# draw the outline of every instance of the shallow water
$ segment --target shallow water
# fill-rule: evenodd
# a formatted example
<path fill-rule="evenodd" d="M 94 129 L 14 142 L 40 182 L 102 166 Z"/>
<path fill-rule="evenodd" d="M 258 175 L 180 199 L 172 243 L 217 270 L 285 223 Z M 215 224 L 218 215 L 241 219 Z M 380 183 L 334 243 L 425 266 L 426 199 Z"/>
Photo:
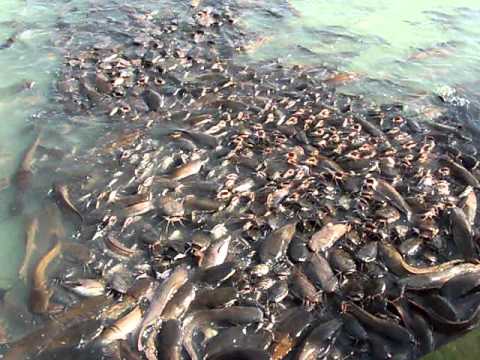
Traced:
<path fill-rule="evenodd" d="M 480 98 L 480 26 L 480 6 L 477 1 L 437 1 L 433 0 L 394 2 L 382 0 L 354 1 L 331 0 L 327 3 L 302 0 L 264 2 L 255 0 L 241 0 L 242 15 L 238 22 L 249 31 L 255 32 L 265 38 L 246 55 L 238 56 L 237 62 L 247 62 L 277 58 L 281 63 L 312 65 L 322 64 L 351 74 L 343 81 L 334 82 L 345 92 L 359 94 L 378 102 L 402 102 L 421 119 L 430 118 L 443 110 L 435 104 L 435 95 L 449 89 L 457 89 L 469 95 L 469 101 L 476 103 Z M 0 89 L 28 80 L 36 81 L 33 89 L 0 96 L 0 178 L 9 177 L 14 173 L 22 152 L 32 140 L 32 127 L 63 127 L 72 119 L 56 118 L 45 118 L 43 110 L 56 108 L 52 98 L 52 89 L 63 54 L 59 40 L 59 20 L 76 27 L 88 22 L 85 17 L 86 11 L 95 7 L 95 2 L 80 0 L 74 2 L 28 1 L 0 0 L 0 44 L 18 30 L 18 39 L 11 47 L 0 51 Z M 11 214 L 10 208 L 13 192 L 11 187 L 0 192 L 0 265 L 1 269 L 0 288 L 7 289 L 17 285 L 17 270 L 24 254 L 24 237 L 23 220 Z M 65 139 L 46 136 L 42 144 L 52 147 L 84 148 L 95 142 L 98 137 L 109 129 L 109 125 L 90 122 L 86 119 L 77 119 L 87 123 L 79 133 L 67 135 Z M 138 1 L 131 5 L 157 10 L 161 13 L 180 13 L 188 4 L 183 2 L 172 8 L 170 0 L 157 3 Z M 35 186 L 49 190 L 49 176 L 38 176 L 34 182 Z M 113 3 L 109 22 L 121 17 L 121 12 Z M 31 211 L 38 211 L 38 199 L 32 199 Z M 17 290 L 20 295 L 23 290 L 21 285 Z M 93 41 L 87 37 L 84 42 Z"/>

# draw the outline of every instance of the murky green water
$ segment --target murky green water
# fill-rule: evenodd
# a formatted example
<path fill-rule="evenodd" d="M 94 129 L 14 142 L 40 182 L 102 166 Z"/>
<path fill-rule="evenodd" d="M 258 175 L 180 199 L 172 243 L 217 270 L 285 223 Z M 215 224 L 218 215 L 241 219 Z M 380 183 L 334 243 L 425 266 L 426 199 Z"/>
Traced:
<path fill-rule="evenodd" d="M 433 94 L 446 86 L 465 89 L 471 94 L 480 96 L 480 3 L 476 0 L 455 1 L 423 0 L 392 1 L 382 0 L 332 0 L 327 2 L 310 0 L 273 1 L 239 0 L 243 11 L 240 23 L 250 31 L 256 32 L 264 38 L 262 42 L 252 46 L 252 51 L 238 60 L 245 61 L 277 58 L 282 62 L 308 66 L 321 63 L 351 74 L 345 80 L 337 82 L 343 91 L 362 94 L 377 101 L 402 101 L 421 116 L 429 116 L 432 106 L 430 100 Z M 55 41 L 58 29 L 55 25 L 60 21 L 82 23 L 85 17 L 83 10 L 95 5 L 85 0 L 65 3 L 58 1 L 28 1 L 0 0 L 0 44 L 15 32 L 18 40 L 9 48 L 0 50 L 0 106 L 0 179 L 9 178 L 16 169 L 21 153 L 32 140 L 31 128 L 49 120 L 42 117 L 42 109 L 51 106 L 51 91 L 60 62 L 59 43 Z M 10 288 L 16 284 L 18 267 L 24 252 L 23 220 L 10 214 L 11 187 L 0 191 L 0 288 Z M 22 83 L 26 80 L 35 81 L 35 88 L 8 92 L 8 88 Z M 74 140 L 78 147 L 92 139 L 80 137 Z M 51 147 L 62 146 L 53 140 L 48 140 Z M 155 7 L 166 12 L 161 1 Z M 143 6 L 142 1 L 136 1 L 133 6 Z"/>

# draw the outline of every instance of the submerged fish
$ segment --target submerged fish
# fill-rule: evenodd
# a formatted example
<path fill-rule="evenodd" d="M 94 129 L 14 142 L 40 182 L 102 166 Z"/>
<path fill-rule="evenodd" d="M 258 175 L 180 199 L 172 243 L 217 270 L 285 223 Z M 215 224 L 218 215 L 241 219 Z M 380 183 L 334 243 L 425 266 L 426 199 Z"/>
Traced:
<path fill-rule="evenodd" d="M 54 191 L 57 198 L 61 205 L 69 211 L 74 214 L 79 218 L 80 222 L 83 222 L 83 216 L 74 204 L 70 198 L 69 191 L 67 186 L 63 184 L 55 184 L 54 187 Z"/>
<path fill-rule="evenodd" d="M 29 297 L 29 307 L 32 312 L 38 314 L 44 314 L 49 311 L 50 299 L 53 291 L 48 286 L 48 281 L 46 271 L 51 262 L 60 254 L 61 246 L 61 242 L 58 238 L 55 246 L 42 257 L 35 268 L 32 278 L 32 286 Z"/>
<path fill-rule="evenodd" d="M 32 259 L 34 253 L 37 248 L 36 241 L 36 237 L 38 229 L 38 217 L 28 218 L 25 228 L 26 228 L 25 241 L 25 255 L 19 270 L 19 278 L 26 282 L 29 274 L 28 274 Z"/>

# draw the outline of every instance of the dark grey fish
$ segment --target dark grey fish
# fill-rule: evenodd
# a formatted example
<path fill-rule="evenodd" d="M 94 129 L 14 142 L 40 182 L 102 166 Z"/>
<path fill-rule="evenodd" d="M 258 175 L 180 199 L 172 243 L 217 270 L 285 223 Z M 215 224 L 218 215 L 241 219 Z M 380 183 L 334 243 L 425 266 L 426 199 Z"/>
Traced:
<path fill-rule="evenodd" d="M 142 336 L 146 328 L 154 323 L 162 314 L 166 306 L 176 292 L 188 281 L 189 275 L 187 268 L 184 266 L 180 266 L 172 272 L 170 276 L 158 287 L 149 308 L 146 312 L 138 333 L 138 337 L 137 346 L 139 351 L 143 351 Z"/>
<path fill-rule="evenodd" d="M 473 273 L 468 273 L 459 275 L 454 277 L 446 282 L 442 287 L 440 291 L 442 295 L 450 299 L 454 299 L 459 298 L 464 296 L 476 288 L 480 287 L 480 274 L 475 272 Z"/>
<path fill-rule="evenodd" d="M 0 45 L 0 50 L 4 50 L 10 48 L 16 41 L 19 34 L 19 32 L 17 31 L 14 33 L 1 44 Z"/>
<path fill-rule="evenodd" d="M 242 326 L 237 326 L 235 327 L 231 327 L 223 330 L 216 336 L 208 340 L 208 341 L 205 347 L 205 353 L 207 358 L 214 357 L 219 354 L 223 353 L 228 350 L 237 349 L 256 349 L 264 351 L 267 350 L 272 341 L 272 334 L 268 331 L 264 330 L 260 330 L 257 332 L 250 332 Z"/>
<path fill-rule="evenodd" d="M 450 223 L 453 239 L 459 252 L 463 258 L 467 260 L 472 259 L 477 257 L 473 240 L 473 234 L 471 226 L 464 212 L 460 208 L 456 207 L 451 209 L 450 216 Z"/>
<path fill-rule="evenodd" d="M 389 338 L 400 343 L 414 343 L 414 339 L 412 334 L 405 328 L 399 325 L 392 320 L 384 319 L 371 314 L 357 305 L 352 303 L 347 303 L 347 311 L 356 317 L 362 324 L 368 328 Z"/>
<path fill-rule="evenodd" d="M 162 320 L 170 320 L 181 319 L 184 314 L 189 310 L 191 304 L 194 300 L 196 295 L 196 289 L 192 282 L 188 282 L 180 288 L 173 296 L 166 306 L 162 314 Z"/>
<path fill-rule="evenodd" d="M 332 270 L 329 263 L 322 255 L 318 254 L 313 254 L 309 261 L 305 265 L 305 271 L 307 275 L 314 283 L 319 285 L 321 289 L 328 293 L 334 292 L 338 289 L 339 285 L 338 280 Z"/>
<path fill-rule="evenodd" d="M 265 263 L 274 262 L 278 260 L 285 255 L 288 248 L 289 244 L 293 237 L 295 233 L 296 227 L 296 223 L 289 223 L 274 231 L 264 239 L 260 246 L 259 253 L 260 260 Z"/>
<path fill-rule="evenodd" d="M 164 104 L 164 100 L 162 96 L 157 92 L 153 90 L 149 89 L 142 94 L 142 95 L 145 102 L 151 111 L 157 112 L 162 108 Z"/>
<path fill-rule="evenodd" d="M 263 321 L 263 313 L 259 308 L 243 306 L 234 306 L 222 309 L 202 310 L 194 312 L 185 319 L 183 324 L 184 338 L 184 346 L 188 354 L 192 360 L 198 360 L 200 357 L 195 349 L 194 342 L 194 334 L 195 330 L 203 325 L 212 323 L 225 324 L 231 324 L 246 325 L 252 323 L 257 323 Z"/>
<path fill-rule="evenodd" d="M 336 340 L 339 331 L 342 326 L 342 321 L 339 319 L 335 319 L 322 323 L 312 330 L 306 338 L 300 348 L 297 357 L 298 360 L 306 360 L 314 358 L 323 358 L 327 356 Z"/>
<path fill-rule="evenodd" d="M 456 162 L 447 156 L 439 156 L 439 160 L 445 163 L 449 167 L 452 172 L 452 174 L 469 185 L 476 189 L 480 188 L 480 181 L 467 169 L 462 165 Z"/>
<path fill-rule="evenodd" d="M 183 334 L 180 321 L 176 319 L 169 319 L 163 323 L 158 338 L 159 339 L 157 347 L 159 349 L 158 354 L 158 360 L 178 360 L 182 359 L 181 353 L 182 349 Z"/>
<path fill-rule="evenodd" d="M 253 359 L 258 360 L 267 360 L 272 359 L 267 351 L 257 349 L 249 348 L 239 348 L 237 349 L 231 349 L 220 352 L 214 355 L 207 358 L 209 360 L 249 360 Z"/>
<path fill-rule="evenodd" d="M 199 290 L 199 292 L 192 306 L 196 308 L 200 308 L 204 307 L 209 308 L 214 308 L 227 306 L 233 304 L 238 299 L 239 295 L 238 290 L 233 287 L 221 287 L 214 289 L 207 289 Z"/>

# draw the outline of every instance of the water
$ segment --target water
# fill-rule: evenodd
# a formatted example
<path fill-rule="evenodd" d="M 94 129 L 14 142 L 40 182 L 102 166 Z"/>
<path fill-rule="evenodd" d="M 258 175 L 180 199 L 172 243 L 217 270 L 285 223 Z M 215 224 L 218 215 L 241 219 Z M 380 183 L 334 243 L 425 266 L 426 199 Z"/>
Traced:
<path fill-rule="evenodd" d="M 310 0 L 273 1 L 239 0 L 242 13 L 238 23 L 247 30 L 261 35 L 263 39 L 249 54 L 236 56 L 239 62 L 249 62 L 278 58 L 280 62 L 307 66 L 326 65 L 340 73 L 349 73 L 345 81 L 336 82 L 343 92 L 359 94 L 378 102 L 401 102 L 420 119 L 436 117 L 442 110 L 435 102 L 435 95 L 449 89 L 456 89 L 469 95 L 469 100 L 478 103 L 480 96 L 480 26 L 480 5 L 477 0 L 453 1 L 423 0 L 395 2 L 383 0 L 332 0 L 327 3 Z M 23 151 L 32 140 L 32 126 L 62 127 L 72 119 L 43 117 L 44 109 L 56 109 L 52 91 L 63 54 L 59 40 L 59 20 L 76 27 L 89 22 L 85 15 L 96 6 L 94 2 L 80 0 L 68 2 L 0 0 L 0 44 L 15 32 L 19 34 L 17 40 L 9 49 L 0 50 L 0 89 L 30 80 L 35 82 L 35 87 L 15 93 L 3 93 L 0 97 L 0 180 L 13 175 Z M 11 215 L 10 207 L 14 190 L 10 187 L 0 192 L 0 241 L 2 248 L 0 255 L 0 288 L 8 289 L 14 286 L 20 295 L 24 289 L 17 285 L 17 270 L 24 253 L 23 219 Z M 83 148 L 95 142 L 110 126 L 101 122 L 85 125 L 80 132 L 66 136 L 67 140 L 46 136 L 44 145 L 53 148 L 73 147 Z M 156 10 L 161 16 L 166 13 L 179 13 L 189 6 L 187 2 L 175 3 L 164 1 L 158 2 L 136 1 L 131 5 Z M 36 186 L 48 190 L 49 176 L 39 176 L 35 181 Z M 109 22 L 121 17 L 119 8 L 112 4 Z M 38 210 L 39 198 L 34 198 L 31 210 Z"/>

